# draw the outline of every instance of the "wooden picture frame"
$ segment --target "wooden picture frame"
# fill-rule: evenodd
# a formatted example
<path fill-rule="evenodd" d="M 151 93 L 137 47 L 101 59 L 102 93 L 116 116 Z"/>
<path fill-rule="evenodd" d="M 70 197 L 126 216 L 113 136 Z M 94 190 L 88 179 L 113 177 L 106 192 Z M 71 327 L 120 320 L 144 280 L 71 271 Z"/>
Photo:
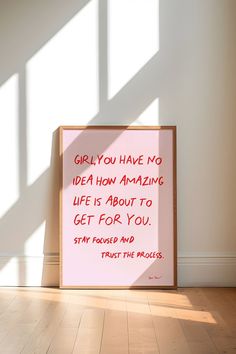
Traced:
<path fill-rule="evenodd" d="M 107 289 L 116 288 L 162 288 L 175 289 L 177 285 L 177 195 L 176 186 L 176 126 L 61 126 L 59 130 L 60 138 L 60 214 L 59 218 L 60 228 L 60 288 L 103 288 Z"/>

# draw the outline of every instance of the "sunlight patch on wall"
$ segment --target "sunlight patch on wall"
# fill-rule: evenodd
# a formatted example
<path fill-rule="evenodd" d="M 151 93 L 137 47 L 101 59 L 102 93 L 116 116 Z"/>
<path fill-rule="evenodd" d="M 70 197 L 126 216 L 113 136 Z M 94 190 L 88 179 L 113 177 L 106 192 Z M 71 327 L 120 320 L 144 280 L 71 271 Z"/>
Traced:
<path fill-rule="evenodd" d="M 33 257 L 30 261 L 26 261 L 25 266 L 25 285 L 38 286 L 41 284 L 42 275 L 43 271 L 43 257 Z"/>
<path fill-rule="evenodd" d="M 43 250 L 45 234 L 45 220 L 30 236 L 25 242 L 24 245 L 24 255 L 37 256 L 42 256 L 43 254 Z"/>
<path fill-rule="evenodd" d="M 26 71 L 28 130 L 28 145 L 29 149 L 28 164 L 29 168 L 28 183 L 33 183 L 45 169 L 49 166 L 51 153 L 51 140 L 53 131 L 60 125 L 85 125 L 97 113 L 98 107 L 98 42 L 97 37 L 98 17 L 98 5 L 97 0 L 92 0 L 69 22 L 28 62 Z"/>
<path fill-rule="evenodd" d="M 0 274 L 0 285 L 3 286 L 15 286 L 19 285 L 19 279 L 18 274 L 19 268 L 18 259 L 17 257 L 14 257 L 10 258 L 8 262 L 6 262 L 2 267 L 1 265 Z M 0 260 L 1 262 L 1 258 Z"/>
<path fill-rule="evenodd" d="M 159 99 L 157 98 L 143 111 L 131 125 L 137 126 L 136 125 L 141 126 L 139 125 L 146 126 L 152 126 L 159 125 Z"/>
<path fill-rule="evenodd" d="M 111 99 L 150 59 L 159 49 L 159 0 L 108 0 L 108 74 L 109 78 L 108 87 L 108 98 Z"/>
<path fill-rule="evenodd" d="M 0 202 L 0 216 L 1 218 L 16 201 L 19 197 L 18 172 L 18 153 L 19 149 L 18 144 L 18 76 L 15 74 L 4 83 L 0 88 L 0 114 L 1 120 L 0 139 L 2 148 L 0 152 L 1 177 L 0 190 L 1 201 Z"/>

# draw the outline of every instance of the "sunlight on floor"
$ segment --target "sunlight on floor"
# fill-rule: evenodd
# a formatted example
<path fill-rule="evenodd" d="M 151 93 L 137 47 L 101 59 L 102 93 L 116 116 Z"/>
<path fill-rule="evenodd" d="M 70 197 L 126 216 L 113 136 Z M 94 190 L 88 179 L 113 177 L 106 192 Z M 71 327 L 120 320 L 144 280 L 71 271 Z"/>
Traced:
<path fill-rule="evenodd" d="M 216 320 L 210 312 L 203 309 L 194 309 L 193 306 L 186 295 L 179 294 L 175 291 L 171 292 L 165 291 L 147 291 L 129 290 L 66 290 L 62 291 L 58 289 L 42 288 L 14 288 L 14 292 L 18 294 L 22 299 L 29 298 L 65 304 L 70 304 L 70 306 L 85 308 L 91 308 L 116 311 L 127 311 L 133 313 L 147 315 L 153 314 L 152 315 L 160 317 L 172 318 L 197 322 L 212 324 L 217 324 Z M 5 288 L 1 290 L 1 294 L 7 294 L 10 296 L 12 290 Z M 182 307 L 181 303 L 185 303 Z"/>

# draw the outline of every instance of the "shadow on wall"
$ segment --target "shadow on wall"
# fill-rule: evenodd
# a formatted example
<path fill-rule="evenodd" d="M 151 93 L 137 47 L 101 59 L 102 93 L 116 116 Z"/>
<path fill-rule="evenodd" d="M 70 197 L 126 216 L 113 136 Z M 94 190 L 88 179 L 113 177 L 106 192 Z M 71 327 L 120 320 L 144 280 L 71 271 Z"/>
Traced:
<path fill-rule="evenodd" d="M 90 0 L 73 0 L 69 2 L 62 1 L 38 2 L 25 1 L 23 7 L 21 2 L 13 0 L 1 5 L 0 37 L 1 49 L 0 68 L 0 86 L 15 73 L 19 73 L 19 110 L 18 114 L 19 120 L 18 128 L 19 138 L 19 191 L 20 197 L 16 202 L 3 216 L 0 223 L 0 235 L 4 241 L 1 247 L 1 253 L 7 255 L 13 243 L 19 254 L 23 254 L 25 242 L 42 223 L 46 221 L 44 248 L 44 268 L 42 278 L 42 285 L 56 285 L 48 266 L 50 257 L 50 265 L 58 266 L 58 224 L 59 160 L 59 148 L 58 131 L 54 131 L 51 155 L 51 165 L 31 185 L 27 185 L 27 106 L 26 87 L 27 79 L 25 67 L 27 61 L 85 6 Z M 89 125 L 110 124 L 122 124 L 131 125 L 139 116 L 156 98 L 160 97 L 160 90 L 165 87 L 164 83 L 166 75 L 173 78 L 179 71 L 183 63 L 175 61 L 175 65 L 170 65 L 175 47 L 171 46 L 174 26 L 166 33 L 165 13 L 168 6 L 161 0 L 159 5 L 162 18 L 160 22 L 160 48 L 162 49 L 162 41 L 169 44 L 164 46 L 164 55 L 160 49 L 122 88 L 112 99 L 108 100 L 107 36 L 108 20 L 107 16 L 108 8 L 107 0 L 100 0 L 98 7 L 98 50 L 99 90 L 99 112 L 89 121 Z M 23 285 L 27 284 L 25 264 L 20 262 L 18 278 L 18 284 Z M 6 256 L 1 264 L 2 268 L 11 257 Z M 171 124 L 171 121 L 166 121 L 162 118 L 161 124 Z M 63 125 L 70 125 L 70 121 L 66 120 Z M 174 15 L 171 15 L 175 23 Z"/>

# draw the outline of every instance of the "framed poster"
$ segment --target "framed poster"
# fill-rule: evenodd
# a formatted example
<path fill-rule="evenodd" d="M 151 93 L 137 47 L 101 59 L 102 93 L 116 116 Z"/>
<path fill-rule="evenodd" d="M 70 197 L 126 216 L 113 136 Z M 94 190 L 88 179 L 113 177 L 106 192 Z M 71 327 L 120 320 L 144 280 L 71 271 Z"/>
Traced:
<path fill-rule="evenodd" d="M 177 281 L 176 268 L 176 127 L 172 126 L 131 127 L 125 126 L 62 126 L 60 131 L 61 186 L 60 193 L 60 288 L 111 288 L 115 287 L 134 288 L 176 288 Z"/>

